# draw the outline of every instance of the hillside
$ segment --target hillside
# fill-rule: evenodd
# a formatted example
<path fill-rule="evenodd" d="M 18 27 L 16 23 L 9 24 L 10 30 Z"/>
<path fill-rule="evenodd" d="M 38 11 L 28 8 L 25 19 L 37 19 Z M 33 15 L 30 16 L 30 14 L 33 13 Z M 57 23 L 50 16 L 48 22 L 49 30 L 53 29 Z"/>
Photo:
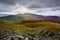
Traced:
<path fill-rule="evenodd" d="M 19 33 L 28 33 L 28 29 L 29 31 L 33 30 L 37 32 L 37 31 L 42 30 L 49 30 L 55 32 L 60 33 L 60 23 L 53 22 L 47 21 L 18 21 L 15 23 L 7 21 L 1 20 L 0 21 L 0 29 L 7 30 L 17 31 Z"/>
<path fill-rule="evenodd" d="M 22 25 L 18 25 L 12 22 L 1 20 L 0 21 L 0 29 L 5 30 L 11 31 L 15 31 L 21 34 L 23 33 L 27 33 L 26 32 L 29 28 Z"/>
<path fill-rule="evenodd" d="M 0 19 L 11 21 L 14 21 L 22 19 L 22 17 L 20 16 L 14 15 L 10 15 L 8 16 L 0 17 Z"/>
<path fill-rule="evenodd" d="M 60 22 L 60 17 L 58 16 L 45 16 L 33 14 L 27 13 L 24 14 L 12 15 L 1 17 L 0 18 L 1 19 L 10 21 L 14 21 L 23 20 L 28 20 L 26 21 L 31 20 L 45 20 L 56 21 Z"/>
<path fill-rule="evenodd" d="M 31 32 L 32 30 L 37 31 L 35 33 L 40 30 L 49 30 L 55 32 L 60 33 L 60 17 L 56 16 L 45 16 L 33 14 L 20 14 L 16 15 L 12 15 L 1 17 L 0 18 L 1 19 L 0 22 L 0 29 L 1 29 L 5 30 L 3 29 L 7 30 L 11 30 L 16 31 L 22 34 L 22 33 L 26 33 L 30 32 L 33 33 Z M 13 23 L 13 21 L 14 21 L 14 22 Z"/>
<path fill-rule="evenodd" d="M 16 22 L 16 23 L 20 25 L 20 24 L 25 26 L 31 28 L 31 30 L 48 30 L 56 32 L 60 32 L 60 23 L 48 21 L 43 21 L 45 20 L 41 21 L 22 21 L 18 22 L 20 21 Z"/>

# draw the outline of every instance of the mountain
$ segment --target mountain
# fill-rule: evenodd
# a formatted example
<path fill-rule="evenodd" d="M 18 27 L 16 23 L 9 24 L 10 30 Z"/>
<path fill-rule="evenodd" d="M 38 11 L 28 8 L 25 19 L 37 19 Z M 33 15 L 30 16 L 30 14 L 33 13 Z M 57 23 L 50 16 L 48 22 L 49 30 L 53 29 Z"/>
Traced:
<path fill-rule="evenodd" d="M 0 18 L 1 19 L 13 21 L 22 20 L 20 19 L 27 20 L 45 20 L 56 21 L 60 21 L 60 17 L 56 16 L 45 16 L 33 14 L 27 13 L 24 14 L 12 15 L 1 17 Z"/>
<path fill-rule="evenodd" d="M 58 21 L 60 21 L 60 17 L 56 16 L 48 16 L 47 15 L 46 20 Z"/>
<path fill-rule="evenodd" d="M 23 34 L 26 33 L 37 33 L 38 35 L 38 31 L 41 30 L 47 30 L 55 32 L 60 33 L 60 23 L 56 22 L 51 22 L 51 19 L 53 21 L 60 21 L 60 17 L 56 16 L 45 16 L 33 14 L 19 14 L 17 15 L 12 15 L 0 17 L 0 19 L 4 19 L 2 20 L 0 20 L 0 29 L 7 30 L 15 31 L 22 34 L 23 32 Z M 17 22 L 10 22 L 12 21 L 16 21 Z M 25 21 L 19 21 L 22 20 L 23 19 Z M 46 21 L 47 19 L 48 21 Z M 8 20 L 10 21 L 7 21 Z M 27 21 L 26 22 L 26 20 L 27 20 Z M 37 22 L 37 20 L 38 20 L 38 21 Z M 33 31 L 35 32 L 32 32 Z M 18 20 L 18 21 L 17 21 L 17 20 Z M 49 20 L 50 20 L 50 21 L 49 21 Z"/>
<path fill-rule="evenodd" d="M 10 15 L 8 16 L 0 17 L 0 19 L 12 21 L 20 20 L 22 17 L 20 16 L 14 15 Z"/>

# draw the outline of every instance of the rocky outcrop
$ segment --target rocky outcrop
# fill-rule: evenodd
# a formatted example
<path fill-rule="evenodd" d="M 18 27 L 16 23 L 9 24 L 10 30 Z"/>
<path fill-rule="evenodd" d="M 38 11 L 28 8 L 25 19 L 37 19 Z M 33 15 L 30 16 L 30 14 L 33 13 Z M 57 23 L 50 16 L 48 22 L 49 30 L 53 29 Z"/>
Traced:
<path fill-rule="evenodd" d="M 6 31 L 0 30 L 0 40 L 60 40 L 60 34 L 55 33 L 47 30 L 42 30 L 38 32 L 40 33 L 39 36 L 32 34 L 25 34 L 21 35 L 16 32 L 8 31 Z"/>
<path fill-rule="evenodd" d="M 40 35 L 39 39 L 42 40 L 60 40 L 60 33 L 59 35 L 56 33 L 49 31 L 45 30 L 41 30 L 43 31 L 40 31 Z"/>

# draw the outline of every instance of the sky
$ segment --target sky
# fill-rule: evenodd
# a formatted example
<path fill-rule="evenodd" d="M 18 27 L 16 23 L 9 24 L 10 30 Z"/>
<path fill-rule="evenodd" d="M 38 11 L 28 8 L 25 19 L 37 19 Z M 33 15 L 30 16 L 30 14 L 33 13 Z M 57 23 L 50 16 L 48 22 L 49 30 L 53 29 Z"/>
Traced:
<path fill-rule="evenodd" d="M 60 0 L 0 0 L 0 14 L 8 14 L 13 15 L 18 14 L 29 13 L 41 15 L 48 16 L 52 15 L 50 16 L 60 16 Z"/>

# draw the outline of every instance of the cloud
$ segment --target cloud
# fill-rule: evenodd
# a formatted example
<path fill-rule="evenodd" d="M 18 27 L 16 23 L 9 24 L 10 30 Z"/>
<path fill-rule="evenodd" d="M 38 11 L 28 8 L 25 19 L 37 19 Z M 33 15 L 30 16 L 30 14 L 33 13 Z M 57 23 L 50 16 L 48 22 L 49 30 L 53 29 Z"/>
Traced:
<path fill-rule="evenodd" d="M 21 7 L 19 7 L 15 10 L 11 11 L 11 12 L 16 13 L 25 13 L 29 10 L 23 6 Z"/>
<path fill-rule="evenodd" d="M 0 14 L 4 14 L 11 15 L 16 15 L 18 13 L 8 12 L 0 12 Z"/>
<path fill-rule="evenodd" d="M 0 0 L 0 3 L 11 5 L 15 4 L 14 3 L 14 0 Z"/>
<path fill-rule="evenodd" d="M 0 12 L 7 12 L 15 9 L 15 6 L 6 5 L 4 4 L 0 4 Z"/>
<path fill-rule="evenodd" d="M 0 13 L 5 14 L 13 15 L 26 13 L 30 13 L 39 15 L 48 16 L 60 16 L 60 10 L 54 10 L 51 8 L 42 8 L 38 9 L 40 8 L 36 9 L 29 9 L 23 6 L 24 7 L 19 7 L 16 9 L 9 12 L 0 12 Z M 55 8 L 54 7 L 54 9 L 55 9 Z"/>
<path fill-rule="evenodd" d="M 54 11 L 53 11 L 49 10 L 51 11 L 47 10 L 49 11 L 45 11 L 38 13 L 37 11 L 37 14 L 45 16 L 60 16 L 60 10 Z"/>
<path fill-rule="evenodd" d="M 36 0 L 32 3 L 31 1 L 32 4 L 28 7 L 33 8 L 36 7 L 34 8 L 43 7 L 55 7 L 60 6 L 60 0 Z"/>
<path fill-rule="evenodd" d="M 51 15 L 49 14 L 53 15 L 58 15 L 60 12 L 59 13 L 60 7 L 60 0 L 0 0 L 0 12 L 2 12 L 6 14 L 6 13 L 9 14 L 14 14 L 18 13 L 16 14 L 21 13 L 25 13 L 25 12 L 38 14 L 41 15 Z M 57 10 L 57 11 L 56 12 L 56 10 Z M 56 14 L 54 14 L 54 13 L 55 13 Z"/>
<path fill-rule="evenodd" d="M 11 5 L 19 4 L 20 5 L 28 6 L 32 8 L 36 8 L 43 7 L 53 7 L 60 6 L 60 0 L 0 0 L 0 3 Z"/>

